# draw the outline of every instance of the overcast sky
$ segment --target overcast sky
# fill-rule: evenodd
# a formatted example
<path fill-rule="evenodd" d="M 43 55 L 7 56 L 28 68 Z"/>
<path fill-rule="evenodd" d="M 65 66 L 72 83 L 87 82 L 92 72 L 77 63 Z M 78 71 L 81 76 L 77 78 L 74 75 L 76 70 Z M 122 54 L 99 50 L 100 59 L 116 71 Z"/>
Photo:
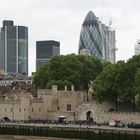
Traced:
<path fill-rule="evenodd" d="M 60 41 L 60 53 L 63 54 L 77 53 L 78 51 L 79 37 L 82 23 L 85 17 L 91 9 L 98 18 L 108 26 L 110 20 L 113 20 L 112 26 L 116 31 L 116 47 L 118 48 L 117 55 L 117 60 L 126 60 L 132 57 L 134 53 L 134 45 L 137 39 L 140 39 L 140 0 L 0 0 L 0 22 L 2 27 L 2 20 L 14 20 L 15 25 L 21 25 L 28 26 L 29 30 L 28 29 L 29 35 L 29 72 L 35 71 L 35 62 L 36 40 L 53 40 Z"/>

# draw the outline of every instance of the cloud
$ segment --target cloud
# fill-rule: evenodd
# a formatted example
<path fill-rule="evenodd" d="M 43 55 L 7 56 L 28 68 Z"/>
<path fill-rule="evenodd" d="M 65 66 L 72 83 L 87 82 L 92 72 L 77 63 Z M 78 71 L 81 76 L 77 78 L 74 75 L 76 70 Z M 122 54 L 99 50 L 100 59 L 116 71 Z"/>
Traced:
<path fill-rule="evenodd" d="M 118 49 L 117 54 L 117 58 L 118 60 L 122 59 L 126 59 L 130 58 L 133 54 L 134 46 L 136 39 L 140 38 L 140 33 L 139 29 L 140 21 L 140 8 L 139 10 L 140 0 L 116 0 L 118 1 L 110 0 L 26 0 L 22 1 L 18 0 L 1 0 L 0 17 L 1 22 L 5 19 L 9 19 L 14 20 L 16 25 L 23 25 L 28 26 L 29 30 L 29 71 L 35 71 L 35 58 L 36 40 L 55 40 L 60 41 L 61 47 L 60 45 L 61 54 L 76 53 L 78 52 L 78 48 L 79 38 L 81 27 L 84 19 L 89 10 L 92 10 L 99 19 L 108 25 L 111 18 L 113 22 L 112 27 L 116 29 L 116 37 L 117 43 L 116 45 Z M 125 55 L 124 53 L 125 50 Z"/>

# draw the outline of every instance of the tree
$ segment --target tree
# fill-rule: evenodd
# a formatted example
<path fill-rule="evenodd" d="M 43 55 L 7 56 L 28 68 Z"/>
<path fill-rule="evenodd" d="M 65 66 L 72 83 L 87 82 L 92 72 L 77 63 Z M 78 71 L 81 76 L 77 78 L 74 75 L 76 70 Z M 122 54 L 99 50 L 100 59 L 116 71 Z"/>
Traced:
<path fill-rule="evenodd" d="M 33 84 L 37 87 L 42 88 L 46 88 L 47 84 L 47 83 L 49 80 L 49 65 L 48 64 L 43 66 L 36 72 L 36 74 L 34 76 L 33 80 Z"/>
<path fill-rule="evenodd" d="M 127 61 L 126 65 L 125 78 L 122 84 L 126 87 L 123 94 L 122 99 L 124 101 L 125 101 L 129 102 L 133 104 L 133 110 L 134 112 L 136 108 L 135 103 L 135 98 L 137 94 L 136 89 L 136 77 L 137 69 L 140 68 L 140 55 L 136 55 L 138 56 L 133 56 L 132 58 Z"/>
<path fill-rule="evenodd" d="M 125 66 L 125 62 L 121 61 L 120 61 L 115 64 L 109 64 L 106 66 L 104 68 L 100 75 L 97 77 L 93 83 L 93 85 L 95 92 L 95 98 L 101 102 L 106 100 L 107 101 L 115 103 L 116 107 L 116 112 L 118 108 L 118 100 L 122 92 L 121 91 L 121 83 L 123 80 L 123 76 L 122 72 Z"/>
<path fill-rule="evenodd" d="M 135 103 L 139 108 L 140 104 L 140 68 L 138 68 L 135 75 L 135 92 L 136 94 L 135 99 Z"/>
<path fill-rule="evenodd" d="M 48 87 L 53 83 L 57 83 L 62 85 L 62 81 L 65 85 L 66 84 L 65 81 L 67 81 L 67 83 L 70 83 L 74 85 L 76 90 L 88 90 L 88 84 L 90 80 L 94 80 L 100 73 L 102 70 L 102 65 L 101 61 L 91 56 L 89 56 L 70 54 L 72 55 L 65 55 L 67 56 L 60 55 L 62 56 L 56 56 L 52 58 L 47 66 L 42 67 L 35 75 L 34 80 L 33 80 L 35 85 L 40 87 L 42 88 Z"/>

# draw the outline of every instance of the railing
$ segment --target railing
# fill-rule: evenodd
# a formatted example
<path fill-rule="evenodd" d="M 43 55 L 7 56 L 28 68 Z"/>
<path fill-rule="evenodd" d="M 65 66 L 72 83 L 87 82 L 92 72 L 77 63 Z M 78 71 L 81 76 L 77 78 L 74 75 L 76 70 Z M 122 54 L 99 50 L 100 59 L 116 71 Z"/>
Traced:
<path fill-rule="evenodd" d="M 49 127 L 43 126 L 33 126 L 15 125 L 11 125 L 1 124 L 0 127 L 0 134 L 5 135 L 14 135 L 31 136 L 35 136 L 52 137 L 57 137 L 66 138 L 79 139 L 96 140 L 140 140 L 140 135 L 138 132 L 134 131 L 128 133 L 127 131 L 119 131 L 111 130 L 107 132 L 102 130 L 99 130 L 93 131 L 89 128 L 87 127 L 83 128 L 79 127 L 78 129 L 70 128 L 69 129 L 65 127 L 65 128 L 58 127 L 56 128 Z"/>

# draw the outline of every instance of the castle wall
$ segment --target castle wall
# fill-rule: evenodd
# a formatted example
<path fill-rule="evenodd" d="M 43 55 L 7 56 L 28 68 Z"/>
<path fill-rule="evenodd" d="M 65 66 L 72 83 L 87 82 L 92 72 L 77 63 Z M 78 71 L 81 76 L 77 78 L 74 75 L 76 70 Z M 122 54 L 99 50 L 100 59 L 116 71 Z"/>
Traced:
<path fill-rule="evenodd" d="M 93 120 L 98 123 L 110 122 L 108 121 L 111 119 L 118 119 L 127 124 L 127 123 L 134 122 L 139 123 L 140 121 L 140 114 L 139 112 L 133 113 L 135 112 L 124 112 L 126 111 L 121 112 L 117 111 L 119 112 L 112 111 L 111 113 L 109 110 L 111 108 L 115 108 L 114 104 L 108 103 L 109 102 L 104 102 L 101 104 L 95 101 L 91 101 L 93 102 L 88 102 L 84 103 L 78 107 L 77 112 L 78 116 L 77 114 L 77 120 L 87 120 L 87 112 L 90 111 L 91 111 Z"/>
<path fill-rule="evenodd" d="M 57 91 L 56 89 L 54 90 L 46 90 L 40 89 L 42 90 L 38 90 L 38 96 L 43 98 L 43 104 L 46 117 L 49 120 L 58 120 L 58 117 L 62 115 L 68 116 L 67 117 L 67 119 L 70 120 L 74 120 L 75 115 L 76 111 L 76 110 L 81 103 L 82 102 L 83 92 L 67 91 Z M 68 106 L 70 107 L 68 110 Z"/>
<path fill-rule="evenodd" d="M 88 101 L 86 100 L 88 95 L 84 92 L 78 91 L 58 91 L 55 87 L 55 90 L 48 90 L 44 89 L 38 90 L 38 97 L 32 97 L 31 94 L 21 90 L 18 91 L 14 90 L 10 93 L 9 93 L 5 96 L 0 97 L 0 119 L 4 118 L 2 117 L 7 117 L 11 120 L 58 120 L 59 116 L 63 115 L 67 117 L 67 121 L 82 120 L 87 120 L 87 113 L 90 112 L 90 118 L 97 122 L 107 122 L 111 119 L 114 118 L 122 120 L 124 123 L 135 122 L 139 123 L 140 121 L 140 113 L 120 112 L 109 112 L 110 108 L 115 108 L 114 104 L 108 103 L 109 102 L 104 102 L 101 104 L 95 101 Z"/>
<path fill-rule="evenodd" d="M 0 119 L 5 118 L 3 117 L 7 117 L 11 120 L 24 120 L 28 119 L 29 113 L 29 101 L 28 97 L 26 100 L 26 98 L 22 98 L 22 100 L 16 99 L 17 100 L 13 99 L 3 99 L 0 103 Z"/>
<path fill-rule="evenodd" d="M 118 119 L 122 121 L 122 122 L 127 124 L 128 123 L 132 122 L 136 123 L 140 123 L 140 113 L 136 112 L 137 113 L 131 112 L 101 112 L 99 115 L 99 122 L 107 122 L 111 119 Z"/>
<path fill-rule="evenodd" d="M 43 100 L 42 99 L 38 99 L 34 98 L 36 99 L 32 99 L 30 100 L 29 109 L 29 119 L 32 120 L 32 119 L 35 120 L 39 120 L 42 119 L 40 120 L 44 119 L 42 120 L 46 119 L 44 115 L 45 111 L 44 113 L 43 106 Z"/>
<path fill-rule="evenodd" d="M 86 115 L 88 111 L 89 113 L 89 110 L 92 114 L 92 116 L 90 117 L 92 117 L 94 121 L 98 122 L 99 121 L 100 113 L 106 111 L 110 110 L 109 109 L 114 107 L 113 104 L 106 102 L 104 102 L 101 104 L 95 101 L 91 101 L 93 102 L 86 102 L 80 105 L 77 110 L 77 120 L 87 120 L 87 115 Z"/>

